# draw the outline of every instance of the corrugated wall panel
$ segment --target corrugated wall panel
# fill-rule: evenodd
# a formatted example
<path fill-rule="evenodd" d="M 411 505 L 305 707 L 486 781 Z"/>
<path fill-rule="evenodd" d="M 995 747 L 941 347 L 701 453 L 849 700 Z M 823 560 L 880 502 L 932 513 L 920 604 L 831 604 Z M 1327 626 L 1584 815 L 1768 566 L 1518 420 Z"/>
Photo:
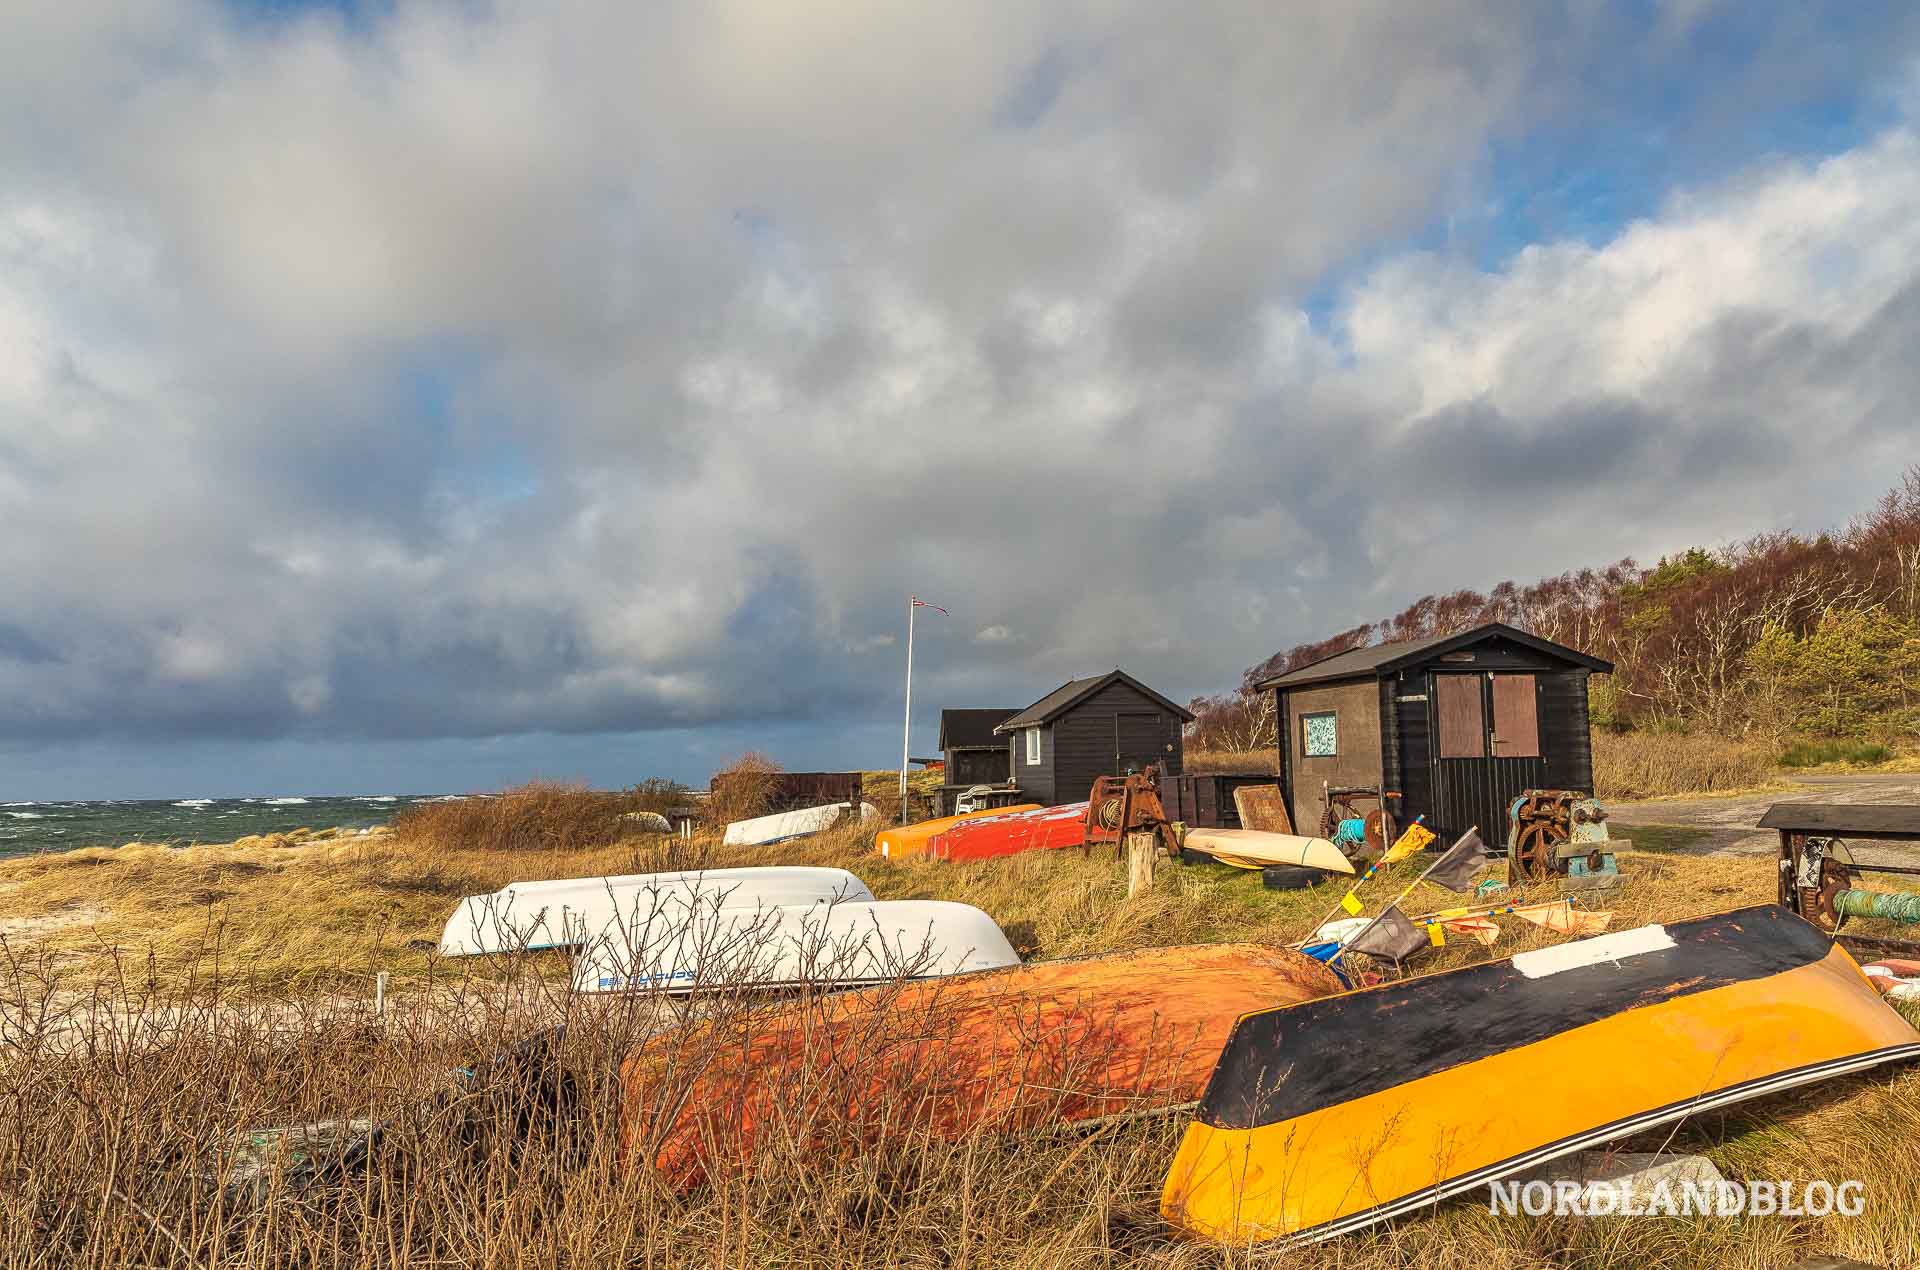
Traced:
<path fill-rule="evenodd" d="M 1549 787 L 1574 789 L 1590 793 L 1593 789 L 1592 757 L 1588 693 L 1588 672 L 1582 669 L 1542 675 L 1540 718 L 1542 745 L 1548 759 Z"/>
<path fill-rule="evenodd" d="M 1434 814 L 1431 764 L 1432 758 L 1427 682 L 1424 674 L 1415 673 L 1392 681 L 1394 689 L 1394 715 L 1397 725 L 1402 800 L 1397 810 L 1404 821 L 1409 823 L 1420 815 L 1428 815 L 1430 825 Z"/>

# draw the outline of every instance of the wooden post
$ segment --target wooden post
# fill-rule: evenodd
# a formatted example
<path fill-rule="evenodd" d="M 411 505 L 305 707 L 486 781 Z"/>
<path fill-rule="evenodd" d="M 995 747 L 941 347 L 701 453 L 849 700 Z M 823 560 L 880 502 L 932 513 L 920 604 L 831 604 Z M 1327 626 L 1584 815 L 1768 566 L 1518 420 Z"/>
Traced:
<path fill-rule="evenodd" d="M 1152 888 L 1155 859 L 1158 846 L 1157 834 L 1150 832 L 1126 834 L 1126 852 L 1128 868 L 1128 900 Z"/>

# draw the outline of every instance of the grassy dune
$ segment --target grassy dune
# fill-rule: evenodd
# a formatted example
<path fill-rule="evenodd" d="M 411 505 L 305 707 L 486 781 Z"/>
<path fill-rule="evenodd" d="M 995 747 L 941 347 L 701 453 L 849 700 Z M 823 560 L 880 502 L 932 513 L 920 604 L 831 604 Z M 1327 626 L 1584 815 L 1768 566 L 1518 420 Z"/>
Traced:
<path fill-rule="evenodd" d="M 938 1142 L 910 1133 L 822 1164 L 774 1134 L 747 1173 L 679 1197 L 623 1165 L 611 1073 L 658 1016 L 652 1009 L 583 1009 L 558 990 L 559 958 L 443 964 L 429 952 L 455 899 L 521 878 L 773 863 L 852 867 L 883 898 L 955 898 L 989 911 L 1030 958 L 1227 939 L 1280 943 L 1304 935 L 1340 892 L 1265 892 L 1254 873 L 1163 863 L 1150 894 L 1127 901 L 1123 868 L 1109 853 L 1047 852 L 964 865 L 879 859 L 867 828 L 767 848 L 723 851 L 706 835 L 689 845 L 650 835 L 516 852 L 403 832 L 348 840 L 85 851 L 0 863 L 0 922 L 85 911 L 86 921 L 7 938 L 0 971 L 0 1264 L 600 1266 L 604 1265 L 1447 1266 L 1781 1265 L 1820 1252 L 1896 1267 L 1920 1263 L 1920 1070 L 1881 1072 L 1708 1116 L 1632 1147 L 1704 1151 L 1735 1178 L 1866 1179 L 1869 1208 L 1862 1218 L 1626 1221 L 1494 1218 L 1472 1197 L 1385 1229 L 1286 1254 L 1199 1246 L 1171 1238 L 1156 1216 L 1157 1193 L 1180 1128 L 1176 1117 L 1080 1133 Z M 496 989 L 527 988 L 568 1026 L 564 1064 L 582 1093 L 566 1135 L 528 1134 L 503 1103 L 471 1091 L 427 1116 L 418 1109 L 449 1068 L 473 1065 L 528 1026 L 483 992 L 451 1023 L 409 1010 L 490 978 Z M 372 1114 L 392 1123 L 392 1158 L 368 1180 L 299 1195 L 277 1185 L 259 1211 L 216 1203 L 214 1157 L 246 1126 Z M 1617 927 L 1712 912 L 1773 897 L 1771 861 L 1628 852 L 1631 884 L 1609 899 Z M 397 1008 L 385 1025 L 320 1016 L 270 1027 L 249 1022 L 248 1003 L 362 998 L 376 969 L 392 971 Z M 1507 955 L 1557 938 L 1512 919 L 1495 950 L 1456 940 L 1424 969 Z M 1537 1090 L 1488 1090 L 1486 1097 L 1531 1099 L 1610 1079 L 1605 1071 L 1541 1074 Z M 50 1003 L 96 989 L 111 982 L 114 1008 L 47 1025 Z M 1415 912 L 1457 901 L 1427 887 L 1407 903 Z M 1405 885 L 1387 875 L 1369 885 L 1379 901 Z"/>

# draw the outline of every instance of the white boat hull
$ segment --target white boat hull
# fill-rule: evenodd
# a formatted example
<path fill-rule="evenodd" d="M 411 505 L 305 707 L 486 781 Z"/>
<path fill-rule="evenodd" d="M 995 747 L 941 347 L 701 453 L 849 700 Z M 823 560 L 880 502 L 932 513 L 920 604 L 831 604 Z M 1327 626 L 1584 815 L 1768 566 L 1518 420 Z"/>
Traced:
<path fill-rule="evenodd" d="M 786 987 L 806 984 L 843 987 L 909 978 L 927 978 L 1020 965 L 1020 959 L 992 919 L 975 907 L 946 901 L 906 900 L 778 908 L 754 913 L 741 910 L 705 910 L 675 930 L 628 930 L 585 947 L 574 962 L 574 988 L 583 993 L 662 991 L 674 993 Z"/>
<path fill-rule="evenodd" d="M 837 803 L 773 814 L 729 823 L 726 827 L 722 844 L 729 846 L 765 845 L 817 833 L 841 823 L 854 810 L 852 804 Z M 862 803 L 857 810 L 863 824 L 875 818 L 878 813 L 871 803 Z"/>
<path fill-rule="evenodd" d="M 445 925 L 439 949 L 443 956 L 460 956 L 580 946 L 613 931 L 633 929 L 699 910 L 755 910 L 819 904 L 872 902 L 872 893 L 860 878 L 842 868 L 758 867 L 699 871 L 516 882 L 490 894 L 463 898 Z"/>

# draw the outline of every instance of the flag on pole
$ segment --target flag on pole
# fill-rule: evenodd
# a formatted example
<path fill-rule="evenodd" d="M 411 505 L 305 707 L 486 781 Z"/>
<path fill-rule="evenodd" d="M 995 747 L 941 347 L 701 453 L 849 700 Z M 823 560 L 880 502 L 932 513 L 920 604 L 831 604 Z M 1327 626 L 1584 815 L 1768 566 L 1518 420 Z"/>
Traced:
<path fill-rule="evenodd" d="M 1484 845 L 1476 829 L 1470 829 L 1422 875 L 1422 880 L 1433 882 L 1456 892 L 1464 892 L 1470 889 L 1471 878 L 1487 861 Z"/>
<path fill-rule="evenodd" d="M 1410 922 L 1397 905 L 1388 906 L 1377 918 L 1345 945 L 1343 951 L 1358 952 L 1398 963 L 1419 949 L 1430 946 L 1430 939 L 1426 931 Z"/>
<path fill-rule="evenodd" d="M 1435 841 L 1436 836 L 1417 820 L 1411 823 L 1384 855 L 1381 864 L 1391 864 L 1396 863 L 1419 851 L 1423 850 Z"/>
<path fill-rule="evenodd" d="M 951 616 L 945 609 L 927 602 L 922 601 L 915 596 L 910 596 L 911 607 L 918 608 L 922 607 L 932 609 L 945 615 Z"/>

